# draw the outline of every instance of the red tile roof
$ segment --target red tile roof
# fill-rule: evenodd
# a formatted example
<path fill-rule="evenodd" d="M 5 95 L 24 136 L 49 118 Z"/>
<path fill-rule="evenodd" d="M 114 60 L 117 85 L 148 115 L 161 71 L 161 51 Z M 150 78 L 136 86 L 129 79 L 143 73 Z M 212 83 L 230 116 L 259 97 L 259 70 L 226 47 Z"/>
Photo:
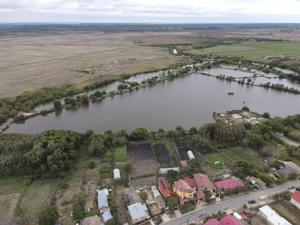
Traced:
<path fill-rule="evenodd" d="M 229 179 L 220 180 L 222 181 L 215 182 L 215 184 L 219 190 L 229 190 L 237 188 L 244 188 L 244 183 L 231 178 L 227 178 Z"/>
<path fill-rule="evenodd" d="M 158 188 L 161 193 L 164 197 L 168 197 L 172 195 L 173 193 L 173 192 L 170 185 L 166 179 L 165 177 L 159 177 L 158 180 Z"/>
<path fill-rule="evenodd" d="M 198 200 L 199 200 L 203 199 L 205 195 L 203 191 L 202 190 L 199 190 L 196 192 L 196 196 Z"/>
<path fill-rule="evenodd" d="M 195 192 L 195 189 L 193 188 L 186 182 L 182 179 L 179 180 L 174 182 L 174 186 L 178 191 L 187 193 L 191 193 Z"/>
<path fill-rule="evenodd" d="M 208 189 L 215 190 L 215 188 L 214 184 L 210 181 L 209 177 L 205 174 L 197 173 L 198 174 L 194 174 L 194 180 L 196 185 L 198 189 Z"/>
<path fill-rule="evenodd" d="M 192 187 L 194 187 L 195 186 L 194 181 L 194 180 L 189 177 L 185 176 L 184 178 L 183 176 L 183 179 L 186 183 Z"/>
<path fill-rule="evenodd" d="M 220 224 L 223 225 L 245 225 L 233 216 L 231 215 L 229 215 L 224 217 L 220 220 Z"/>
<path fill-rule="evenodd" d="M 211 219 L 210 219 L 205 223 L 202 225 L 221 225 L 221 224 L 217 219 L 213 218 Z"/>
<path fill-rule="evenodd" d="M 300 203 L 300 192 L 298 191 L 294 192 L 291 196 L 291 198 L 295 200 L 296 202 Z"/>

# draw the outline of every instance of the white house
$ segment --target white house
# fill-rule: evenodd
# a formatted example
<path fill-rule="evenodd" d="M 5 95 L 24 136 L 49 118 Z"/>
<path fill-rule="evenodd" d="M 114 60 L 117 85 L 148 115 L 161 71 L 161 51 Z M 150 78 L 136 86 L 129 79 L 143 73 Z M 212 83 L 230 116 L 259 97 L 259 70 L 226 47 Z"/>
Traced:
<path fill-rule="evenodd" d="M 104 189 L 100 190 L 97 190 L 97 200 L 98 208 L 100 211 L 100 213 L 102 213 L 108 210 L 109 210 L 108 199 L 109 192 L 108 189 Z"/>
<path fill-rule="evenodd" d="M 300 191 L 295 191 L 291 196 L 291 200 L 290 200 L 292 204 L 298 208 L 300 211 Z"/>
<path fill-rule="evenodd" d="M 120 180 L 121 178 L 120 169 L 116 168 L 113 170 L 114 181 L 115 180 Z"/>
<path fill-rule="evenodd" d="M 293 225 L 284 218 L 277 214 L 277 212 L 270 207 L 271 206 L 266 205 L 260 208 L 259 209 L 259 214 L 271 225 Z"/>

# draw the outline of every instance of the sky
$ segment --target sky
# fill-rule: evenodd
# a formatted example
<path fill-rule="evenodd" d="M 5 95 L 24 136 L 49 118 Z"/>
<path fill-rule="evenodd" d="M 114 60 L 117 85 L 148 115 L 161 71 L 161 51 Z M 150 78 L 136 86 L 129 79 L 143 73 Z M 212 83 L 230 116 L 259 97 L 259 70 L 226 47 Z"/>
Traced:
<path fill-rule="evenodd" d="M 200 23 L 300 23 L 300 0 L 0 0 L 0 22 L 4 23 L 11 22 L 38 22 L 73 23 L 84 22 L 107 23 Z"/>

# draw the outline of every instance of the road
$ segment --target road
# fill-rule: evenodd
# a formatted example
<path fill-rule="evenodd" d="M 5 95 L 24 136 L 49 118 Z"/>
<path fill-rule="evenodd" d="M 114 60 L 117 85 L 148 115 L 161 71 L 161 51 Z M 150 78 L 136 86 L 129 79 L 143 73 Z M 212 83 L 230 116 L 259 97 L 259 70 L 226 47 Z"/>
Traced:
<path fill-rule="evenodd" d="M 289 187 L 293 186 L 297 187 L 300 186 L 300 180 L 294 180 L 275 187 L 264 190 L 249 193 L 245 195 L 240 196 L 229 199 L 215 203 L 188 213 L 181 216 L 182 217 L 175 218 L 163 223 L 162 225 L 180 225 L 187 224 L 188 221 L 191 221 L 195 219 L 200 216 L 208 216 L 223 210 L 230 208 L 239 208 L 248 203 L 248 201 L 254 199 L 254 200 L 258 200 L 260 196 L 263 196 L 270 197 L 276 194 L 278 194 L 287 191 Z"/>

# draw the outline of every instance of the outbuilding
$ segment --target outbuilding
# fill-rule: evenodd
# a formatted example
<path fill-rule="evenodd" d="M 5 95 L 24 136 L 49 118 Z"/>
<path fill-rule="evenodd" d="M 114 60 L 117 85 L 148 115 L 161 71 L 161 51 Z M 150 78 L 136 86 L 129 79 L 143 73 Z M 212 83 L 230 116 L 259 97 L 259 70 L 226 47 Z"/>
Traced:
<path fill-rule="evenodd" d="M 113 176 L 115 181 L 116 181 L 121 179 L 121 176 L 120 169 L 116 168 L 113 170 Z"/>
<path fill-rule="evenodd" d="M 260 208 L 259 209 L 259 214 L 271 225 L 292 225 L 291 223 L 286 220 L 286 219 L 282 217 L 274 210 L 270 207 L 270 206 L 266 205 Z"/>
<path fill-rule="evenodd" d="M 190 149 L 187 153 L 189 160 L 191 160 L 195 159 L 195 157 L 192 151 Z"/>

